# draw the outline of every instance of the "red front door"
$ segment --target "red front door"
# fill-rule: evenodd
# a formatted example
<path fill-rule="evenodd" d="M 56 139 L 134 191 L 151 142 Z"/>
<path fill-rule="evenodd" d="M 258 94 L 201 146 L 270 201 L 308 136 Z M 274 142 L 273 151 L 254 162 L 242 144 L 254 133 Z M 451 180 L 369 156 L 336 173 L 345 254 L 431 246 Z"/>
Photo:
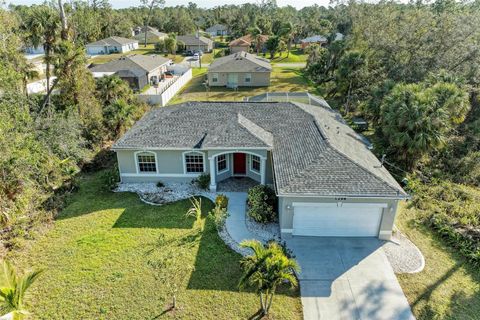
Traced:
<path fill-rule="evenodd" d="M 234 153 L 234 175 L 245 175 L 246 173 L 246 154 L 244 153 Z"/>

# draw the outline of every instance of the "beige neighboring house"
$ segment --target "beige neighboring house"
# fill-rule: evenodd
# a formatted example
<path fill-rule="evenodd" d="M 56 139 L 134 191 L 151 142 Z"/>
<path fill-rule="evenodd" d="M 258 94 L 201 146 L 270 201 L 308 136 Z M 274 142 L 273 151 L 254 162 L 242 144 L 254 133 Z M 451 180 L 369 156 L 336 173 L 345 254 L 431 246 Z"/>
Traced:
<path fill-rule="evenodd" d="M 92 55 L 108 54 L 117 53 L 125 53 L 133 50 L 138 49 L 138 40 L 125 38 L 116 36 L 112 36 L 92 43 L 87 44 L 86 47 L 87 54 Z"/>
<path fill-rule="evenodd" d="M 249 87 L 270 86 L 270 77 L 272 69 L 270 62 L 267 60 L 246 52 L 239 52 L 220 58 L 215 59 L 208 69 L 208 82 L 209 86 L 224 86 L 232 88 L 243 87 Z"/>
<path fill-rule="evenodd" d="M 177 36 L 177 41 L 182 41 L 185 45 L 185 50 L 189 50 L 193 51 L 196 50 L 200 50 L 204 52 L 211 52 L 213 49 L 214 43 L 212 40 L 202 36 L 196 37 L 198 36 L 192 35 L 185 35 L 183 36 Z"/>
<path fill-rule="evenodd" d="M 235 53 L 243 51 L 248 52 L 249 52 L 251 47 L 253 49 L 251 50 L 256 50 L 256 46 L 254 37 L 249 34 L 234 40 L 229 43 L 230 53 Z M 261 52 L 265 52 L 265 44 L 269 37 L 266 35 L 262 35 L 259 37 L 260 42 L 259 47 L 260 45 L 260 50 Z"/>
<path fill-rule="evenodd" d="M 156 43 L 160 41 L 165 39 L 168 35 L 165 33 L 159 31 L 153 30 L 151 31 L 147 31 L 147 43 L 150 44 Z M 140 44 L 143 44 L 145 40 L 145 32 L 141 32 L 141 33 L 136 34 L 133 38 L 139 41 Z"/>
<path fill-rule="evenodd" d="M 100 77 L 113 74 L 117 75 L 122 79 L 128 82 L 132 89 L 136 91 L 141 91 L 147 84 L 155 84 L 159 82 L 166 71 L 171 62 L 171 60 L 158 55 L 141 55 L 133 54 L 106 63 L 91 67 L 90 70 L 95 77 Z"/>

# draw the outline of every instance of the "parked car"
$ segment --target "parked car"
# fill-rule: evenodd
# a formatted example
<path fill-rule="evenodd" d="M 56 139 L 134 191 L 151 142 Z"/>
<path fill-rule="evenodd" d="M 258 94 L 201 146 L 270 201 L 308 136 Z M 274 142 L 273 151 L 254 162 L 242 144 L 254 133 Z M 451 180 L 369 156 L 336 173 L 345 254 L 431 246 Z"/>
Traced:
<path fill-rule="evenodd" d="M 200 55 L 197 53 L 196 52 L 193 56 L 193 60 L 199 60 L 200 59 Z"/>
<path fill-rule="evenodd" d="M 198 54 L 199 56 L 203 56 L 203 51 L 201 50 L 194 50 L 193 52 L 194 54 Z"/>
<path fill-rule="evenodd" d="M 185 50 L 185 56 L 193 56 L 194 54 L 195 53 L 191 50 L 187 50 L 186 52 Z"/>

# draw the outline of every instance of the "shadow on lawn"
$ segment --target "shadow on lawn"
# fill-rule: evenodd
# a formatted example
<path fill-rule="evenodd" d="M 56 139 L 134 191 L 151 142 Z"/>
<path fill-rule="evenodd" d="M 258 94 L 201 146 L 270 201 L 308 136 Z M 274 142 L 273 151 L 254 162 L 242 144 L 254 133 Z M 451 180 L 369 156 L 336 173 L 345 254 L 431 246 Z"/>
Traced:
<path fill-rule="evenodd" d="M 432 307 L 430 300 L 436 290 L 442 290 L 441 286 L 458 272 L 467 272 L 475 283 L 480 283 L 480 270 L 475 268 L 459 253 L 445 244 L 441 238 L 434 232 L 422 224 L 413 219 L 407 222 L 410 227 L 419 229 L 423 233 L 431 235 L 436 241 L 432 245 L 448 254 L 455 262 L 450 268 L 439 277 L 436 281 L 425 288 L 411 304 L 411 308 L 416 311 L 417 319 L 464 319 L 468 315 L 472 317 L 471 319 L 476 319 L 480 311 L 480 290 L 475 291 L 471 296 L 467 296 L 459 287 L 449 298 L 449 305 L 447 310 L 450 310 L 449 314 L 440 317 L 437 310 Z M 436 270 L 428 270 L 428 259 L 426 260 L 427 266 L 423 272 L 418 275 L 428 276 L 424 272 L 439 272 Z M 425 304 L 424 306 L 420 307 L 421 304 Z"/>

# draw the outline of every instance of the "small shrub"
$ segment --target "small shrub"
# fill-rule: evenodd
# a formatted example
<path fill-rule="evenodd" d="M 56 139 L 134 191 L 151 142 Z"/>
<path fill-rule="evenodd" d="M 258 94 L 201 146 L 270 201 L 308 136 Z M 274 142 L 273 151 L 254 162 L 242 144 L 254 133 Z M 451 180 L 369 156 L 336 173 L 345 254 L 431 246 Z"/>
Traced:
<path fill-rule="evenodd" d="M 258 222 L 263 223 L 273 222 L 277 221 L 277 213 L 276 209 L 277 199 L 274 191 L 270 187 L 263 185 L 258 185 L 254 187 L 249 189 L 248 194 L 247 200 L 248 208 L 248 215 L 253 219 Z"/>
<path fill-rule="evenodd" d="M 208 189 L 210 182 L 210 175 L 208 174 L 202 174 L 196 179 L 196 183 L 199 188 L 204 190 Z"/>
<path fill-rule="evenodd" d="M 165 186 L 163 182 L 162 181 L 158 181 L 156 184 L 156 187 L 159 188 L 163 188 Z"/>
<path fill-rule="evenodd" d="M 213 219 L 214 223 L 217 228 L 217 230 L 221 230 L 224 227 L 226 219 L 228 215 L 226 208 L 222 208 L 218 205 L 217 205 L 209 212 L 209 216 Z"/>
<path fill-rule="evenodd" d="M 194 198 L 190 199 L 190 201 L 192 203 L 192 207 L 186 212 L 186 217 L 194 217 L 201 230 L 203 231 L 203 225 L 201 222 L 203 213 L 202 210 L 202 199 L 200 198 Z"/>
<path fill-rule="evenodd" d="M 103 186 L 106 190 L 110 191 L 116 188 L 118 184 L 120 181 L 120 177 L 119 173 L 118 166 L 115 164 L 112 168 L 107 170 L 102 174 L 101 178 L 103 182 Z"/>
<path fill-rule="evenodd" d="M 228 198 L 227 196 L 223 194 L 220 194 L 216 196 L 215 201 L 215 205 L 221 207 L 219 208 L 226 209 L 228 206 Z"/>

